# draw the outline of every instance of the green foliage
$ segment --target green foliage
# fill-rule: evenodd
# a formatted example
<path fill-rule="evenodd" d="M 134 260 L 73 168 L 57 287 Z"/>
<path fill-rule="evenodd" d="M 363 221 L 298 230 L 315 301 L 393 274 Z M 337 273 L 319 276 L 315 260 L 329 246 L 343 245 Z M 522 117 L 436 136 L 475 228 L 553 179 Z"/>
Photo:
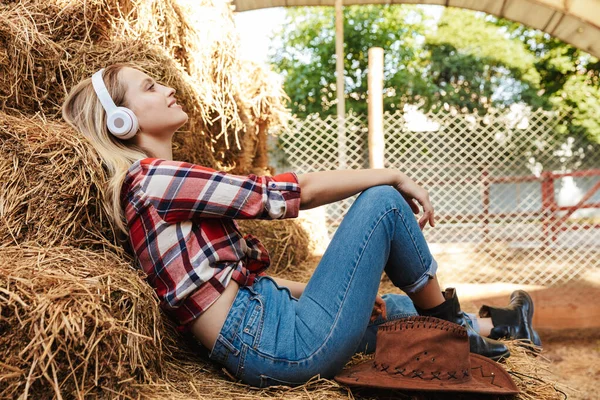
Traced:
<path fill-rule="evenodd" d="M 568 120 L 562 127 L 564 133 L 568 133 L 576 135 L 582 133 L 590 139 L 597 143 L 600 143 L 600 121 L 597 116 L 600 116 L 600 87 L 597 85 L 590 85 L 588 77 L 585 75 L 575 74 L 570 76 L 560 90 L 555 95 L 550 98 L 555 107 L 568 116 Z"/>
<path fill-rule="evenodd" d="M 344 52 L 346 107 L 357 113 L 366 113 L 368 49 L 372 47 L 383 47 L 386 51 L 384 66 L 384 79 L 388 84 L 385 96 L 385 108 L 396 108 L 399 99 L 407 100 L 415 94 L 429 89 L 423 71 L 422 39 L 426 29 L 427 16 L 417 7 L 369 6 L 344 7 Z M 277 34 L 285 44 L 270 57 L 275 67 L 285 78 L 285 89 L 290 97 L 292 110 L 299 115 L 306 115 L 311 113 L 334 114 L 337 100 L 336 93 L 335 20 L 334 9 L 330 7 L 290 8 L 281 32 Z"/>
<path fill-rule="evenodd" d="M 496 25 L 504 27 L 512 40 L 520 41 L 526 45 L 529 52 L 535 56 L 535 67 L 541 76 L 540 89 L 537 93 L 539 104 L 545 108 L 557 110 L 560 114 L 565 116 L 564 122 L 559 128 L 562 133 L 584 138 L 596 143 L 600 143 L 600 124 L 598 120 L 600 109 L 600 62 L 594 57 L 541 31 L 531 29 L 514 22 L 498 19 L 490 18 Z"/>
<path fill-rule="evenodd" d="M 491 106 L 498 108 L 521 101 L 532 102 L 539 87 L 540 76 L 534 65 L 535 58 L 522 42 L 509 39 L 503 29 L 487 21 L 478 14 L 449 7 L 444 13 L 438 24 L 438 29 L 431 35 L 427 37 L 425 47 L 429 52 L 430 79 L 434 89 L 430 100 L 433 104 L 443 102 L 465 111 L 485 114 L 485 110 Z"/>
<path fill-rule="evenodd" d="M 522 101 L 534 108 L 555 109 L 568 116 L 563 131 L 600 142 L 600 123 L 596 122 L 600 107 L 600 62 L 592 56 L 544 33 L 513 22 L 480 13 L 446 7 L 437 25 L 421 6 L 399 5 L 371 5 L 344 7 L 344 53 L 346 109 L 362 115 L 367 113 L 367 81 L 368 49 L 375 46 L 384 48 L 384 110 L 402 109 L 405 104 L 417 104 L 425 111 L 443 106 L 484 115 L 492 108 L 503 108 Z M 336 114 L 335 21 L 333 7 L 289 8 L 282 30 L 277 33 L 283 45 L 272 53 L 270 61 L 283 76 L 286 91 L 290 97 L 292 111 L 301 117 L 313 113 L 324 115 Z"/>

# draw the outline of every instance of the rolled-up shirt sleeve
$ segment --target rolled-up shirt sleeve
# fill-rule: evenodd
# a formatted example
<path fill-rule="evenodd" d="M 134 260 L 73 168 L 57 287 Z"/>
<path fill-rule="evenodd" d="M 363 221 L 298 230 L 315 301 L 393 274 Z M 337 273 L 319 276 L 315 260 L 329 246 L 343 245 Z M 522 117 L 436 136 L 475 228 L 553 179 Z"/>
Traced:
<path fill-rule="evenodd" d="M 231 174 L 191 163 L 154 158 L 143 159 L 141 165 L 146 175 L 140 186 L 145 201 L 152 206 L 163 220 L 169 223 L 175 223 L 199 217 L 210 218 L 252 219 L 280 219 L 298 217 L 301 191 L 297 176 L 293 171 L 273 176 L 241 175 Z"/>

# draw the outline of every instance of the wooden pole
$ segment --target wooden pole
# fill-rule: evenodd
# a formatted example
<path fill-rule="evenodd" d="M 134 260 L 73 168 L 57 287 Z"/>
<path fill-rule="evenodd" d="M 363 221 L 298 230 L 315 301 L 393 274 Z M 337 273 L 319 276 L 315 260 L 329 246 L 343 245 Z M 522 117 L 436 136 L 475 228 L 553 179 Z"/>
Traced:
<path fill-rule="evenodd" d="M 344 83 L 344 52 L 343 48 L 344 42 L 344 31 L 343 27 L 344 23 L 343 14 L 343 0 L 336 0 L 335 5 L 336 39 L 336 72 L 337 78 L 336 82 L 337 98 L 338 141 L 338 161 L 339 169 L 346 169 L 347 165 L 346 160 L 346 147 L 345 124 L 345 106 Z"/>
<path fill-rule="evenodd" d="M 369 48 L 368 55 L 368 134 L 369 162 L 370 168 L 384 168 L 384 145 L 383 122 L 383 66 L 384 52 L 382 48 L 377 47 Z"/>

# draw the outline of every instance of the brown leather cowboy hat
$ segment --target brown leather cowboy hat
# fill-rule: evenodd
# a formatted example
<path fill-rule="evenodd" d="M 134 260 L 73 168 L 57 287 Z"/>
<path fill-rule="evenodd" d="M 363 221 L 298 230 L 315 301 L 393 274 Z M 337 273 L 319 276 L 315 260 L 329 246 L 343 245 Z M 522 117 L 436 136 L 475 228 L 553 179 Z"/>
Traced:
<path fill-rule="evenodd" d="M 516 394 L 520 392 L 509 375 L 499 364 L 485 357 L 469 352 L 469 344 L 466 329 L 457 324 L 432 317 L 417 316 L 400 319 L 380 325 L 377 334 L 377 341 L 374 359 L 357 364 L 335 376 L 336 381 L 350 386 L 427 391 L 471 392 L 497 394 Z"/>

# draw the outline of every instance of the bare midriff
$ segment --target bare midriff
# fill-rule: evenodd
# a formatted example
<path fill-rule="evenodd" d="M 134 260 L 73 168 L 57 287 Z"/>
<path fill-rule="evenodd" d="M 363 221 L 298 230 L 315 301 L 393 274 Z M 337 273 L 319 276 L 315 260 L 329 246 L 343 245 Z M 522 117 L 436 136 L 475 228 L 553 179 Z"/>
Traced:
<path fill-rule="evenodd" d="M 232 279 L 224 291 L 214 303 L 191 323 L 191 330 L 194 335 L 202 344 L 206 348 L 211 351 L 225 321 L 239 288 L 239 284 Z"/>

